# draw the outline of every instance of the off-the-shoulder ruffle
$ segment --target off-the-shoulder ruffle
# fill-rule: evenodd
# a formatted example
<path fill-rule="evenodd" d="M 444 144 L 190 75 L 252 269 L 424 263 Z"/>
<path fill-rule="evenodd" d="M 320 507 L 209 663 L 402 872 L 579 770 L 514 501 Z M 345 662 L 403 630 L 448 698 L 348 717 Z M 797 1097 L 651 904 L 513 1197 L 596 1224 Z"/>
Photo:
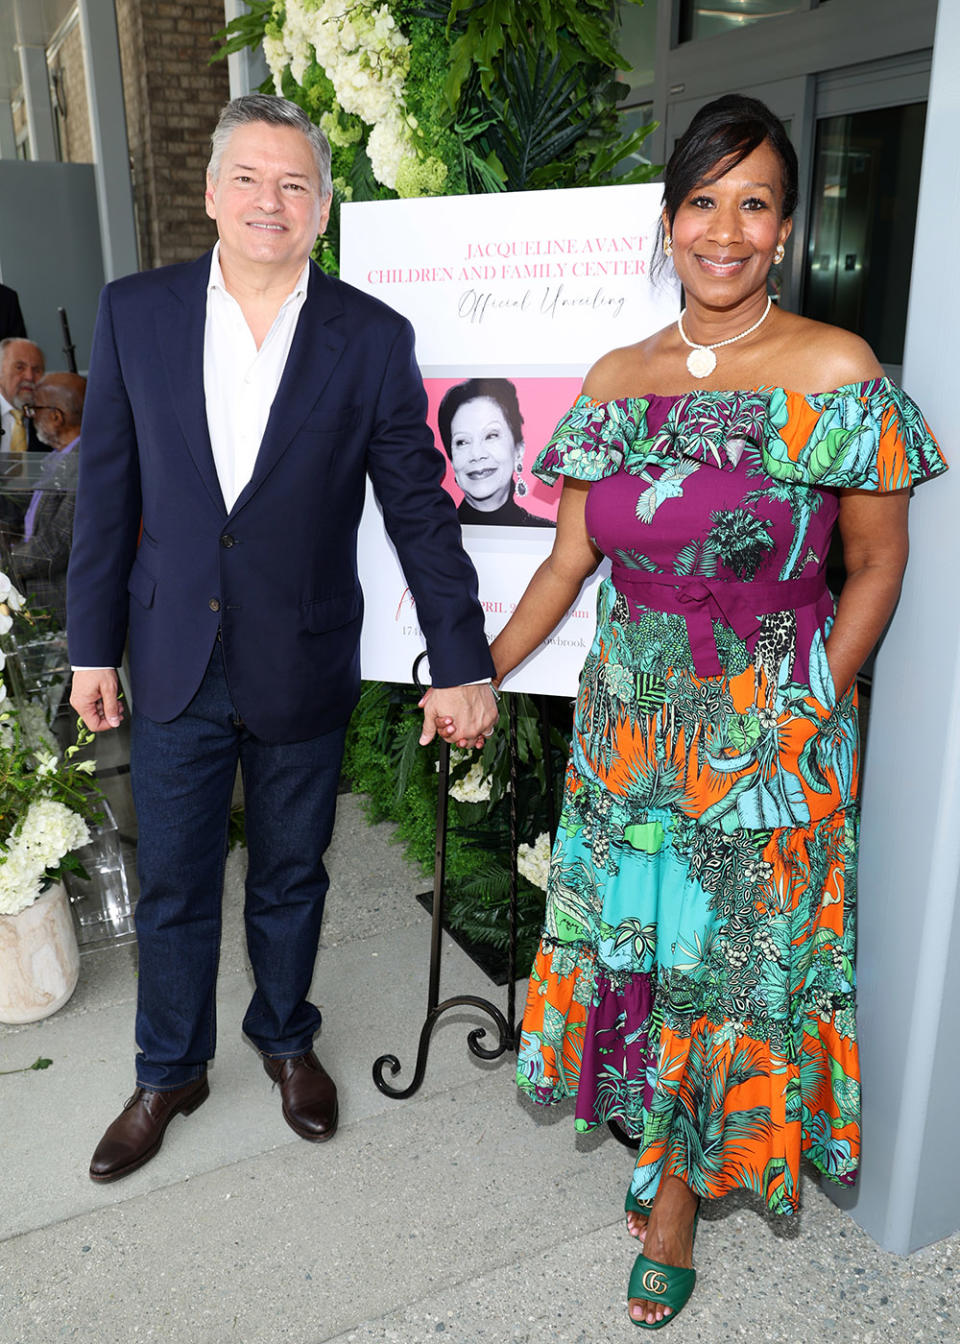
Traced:
<path fill-rule="evenodd" d="M 822 394 L 803 396 L 778 389 L 770 389 L 770 411 L 763 457 L 766 470 L 773 478 L 826 488 L 856 488 L 884 492 L 911 487 L 946 470 L 946 462 L 917 405 L 906 393 L 884 378 Z"/>
<path fill-rule="evenodd" d="M 945 461 L 915 402 L 884 377 L 818 394 L 802 394 L 779 388 L 729 392 L 705 391 L 658 399 L 672 403 L 658 430 L 648 434 L 649 400 L 638 396 L 602 403 L 581 395 L 560 422 L 532 470 L 551 485 L 560 475 L 595 482 L 623 468 L 634 475 L 653 465 L 664 465 L 680 456 L 691 457 L 722 470 L 735 466 L 742 456 L 755 459 L 757 469 L 777 480 L 826 489 L 854 488 L 887 491 L 909 487 L 947 470 Z"/>
<path fill-rule="evenodd" d="M 646 434 L 646 415 L 649 403 L 642 398 L 629 398 L 601 403 L 581 394 L 560 421 L 550 439 L 533 464 L 532 471 L 548 484 L 554 484 L 560 475 L 587 481 L 596 481 L 613 474 L 623 465 L 626 453 L 631 450 L 636 439 Z"/>

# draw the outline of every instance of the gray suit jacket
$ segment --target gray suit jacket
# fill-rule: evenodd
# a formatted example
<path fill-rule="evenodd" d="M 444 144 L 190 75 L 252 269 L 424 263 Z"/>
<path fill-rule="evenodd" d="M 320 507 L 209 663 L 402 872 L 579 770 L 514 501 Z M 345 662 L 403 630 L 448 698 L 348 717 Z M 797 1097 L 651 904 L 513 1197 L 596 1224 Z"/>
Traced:
<path fill-rule="evenodd" d="M 44 488 L 35 517 L 33 532 L 29 540 L 22 540 L 10 547 L 14 581 L 28 599 L 30 607 L 47 609 L 60 628 L 66 628 L 66 579 L 72 541 L 80 447 L 78 442 L 69 453 L 60 456 Z"/>

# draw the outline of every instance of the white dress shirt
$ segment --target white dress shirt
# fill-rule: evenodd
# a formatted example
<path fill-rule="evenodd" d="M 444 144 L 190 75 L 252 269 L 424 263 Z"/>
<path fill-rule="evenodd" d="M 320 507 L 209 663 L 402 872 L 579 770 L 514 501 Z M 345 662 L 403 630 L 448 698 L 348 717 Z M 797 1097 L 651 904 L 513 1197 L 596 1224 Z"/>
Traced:
<path fill-rule="evenodd" d="M 295 288 L 284 301 L 259 351 L 239 304 L 226 290 L 219 261 L 219 241 L 213 251 L 208 285 L 203 353 L 203 372 L 206 413 L 213 456 L 226 508 L 228 513 L 252 476 L 267 420 L 286 364 L 300 312 L 307 295 L 309 260 L 305 264 Z"/>
<path fill-rule="evenodd" d="M 9 451 L 9 446 L 15 421 L 12 406 L 0 392 L 0 451 Z"/>

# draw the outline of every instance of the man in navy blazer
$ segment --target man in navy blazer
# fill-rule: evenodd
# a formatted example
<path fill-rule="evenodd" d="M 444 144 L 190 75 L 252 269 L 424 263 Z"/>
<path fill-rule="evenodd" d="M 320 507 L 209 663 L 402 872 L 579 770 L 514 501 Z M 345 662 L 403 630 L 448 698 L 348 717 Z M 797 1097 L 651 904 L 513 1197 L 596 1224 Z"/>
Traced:
<path fill-rule="evenodd" d="M 0 284 L 0 340 L 12 337 L 25 338 L 27 334 L 17 292 L 8 286 Z"/>
<path fill-rule="evenodd" d="M 424 703 L 424 744 L 438 731 L 452 742 L 480 743 L 496 721 L 490 662 L 472 566 L 462 549 L 455 509 L 440 485 L 443 465 L 425 423 L 426 399 L 415 363 L 411 325 L 385 305 L 320 272 L 308 257 L 328 218 L 331 192 L 327 141 L 296 106 L 280 98 L 250 95 L 227 104 L 214 135 L 205 200 L 220 237 L 214 251 L 191 263 L 121 279 L 103 291 L 91 353 L 74 541 L 68 580 L 68 634 L 74 673 L 72 704 L 95 732 L 120 723 L 116 672 L 129 634 L 132 704 L 131 772 L 139 826 L 137 1089 L 99 1143 L 89 1173 L 97 1181 L 114 1180 L 155 1155 L 171 1117 L 192 1112 L 208 1095 L 206 1068 L 215 1046 L 214 1001 L 228 814 L 237 762 L 243 773 L 249 862 L 245 904 L 247 942 L 256 988 L 242 1025 L 281 1092 L 284 1118 L 302 1138 L 327 1140 L 338 1125 L 336 1089 L 311 1048 L 321 1015 L 308 1000 L 327 882 L 322 858 L 330 838 L 345 728 L 359 691 L 359 639 L 363 602 L 357 574 L 356 539 L 369 474 L 412 592 L 428 649 L 433 687 Z"/>

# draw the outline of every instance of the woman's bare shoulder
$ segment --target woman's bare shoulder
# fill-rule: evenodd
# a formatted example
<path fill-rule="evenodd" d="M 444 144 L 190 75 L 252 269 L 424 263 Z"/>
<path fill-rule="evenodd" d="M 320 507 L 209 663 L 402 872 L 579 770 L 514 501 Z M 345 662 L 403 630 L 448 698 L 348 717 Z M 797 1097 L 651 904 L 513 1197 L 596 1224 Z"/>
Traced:
<path fill-rule="evenodd" d="M 783 386 L 799 392 L 815 394 L 884 376 L 884 371 L 868 343 L 856 334 L 839 327 L 784 312 L 781 316 L 780 329 L 789 360 L 791 376 L 781 381 Z"/>
<path fill-rule="evenodd" d="M 658 332 L 644 340 L 609 351 L 592 366 L 584 379 L 583 394 L 600 401 L 609 401 L 629 396 L 639 396 L 649 391 L 656 379 L 664 332 Z"/>

